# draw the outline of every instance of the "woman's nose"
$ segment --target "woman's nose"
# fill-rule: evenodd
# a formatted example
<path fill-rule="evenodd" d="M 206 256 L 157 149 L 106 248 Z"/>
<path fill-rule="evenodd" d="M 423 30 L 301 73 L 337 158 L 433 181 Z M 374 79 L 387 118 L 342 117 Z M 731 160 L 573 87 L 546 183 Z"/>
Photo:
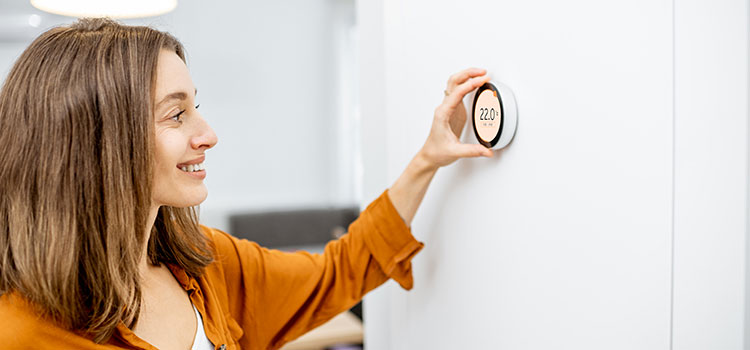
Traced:
<path fill-rule="evenodd" d="M 197 126 L 196 134 L 191 140 L 191 145 L 194 149 L 198 149 L 202 148 L 209 149 L 213 147 L 218 141 L 218 139 L 212 128 L 208 124 L 202 117 L 199 117 L 199 123 Z"/>

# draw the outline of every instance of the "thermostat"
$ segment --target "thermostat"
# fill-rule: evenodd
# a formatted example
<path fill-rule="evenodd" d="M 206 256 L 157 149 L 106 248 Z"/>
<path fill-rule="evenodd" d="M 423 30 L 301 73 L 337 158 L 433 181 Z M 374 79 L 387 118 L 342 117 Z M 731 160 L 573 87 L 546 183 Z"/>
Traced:
<path fill-rule="evenodd" d="M 501 84 L 494 84 L 489 82 L 479 87 L 475 95 L 473 104 L 472 123 L 475 135 L 480 144 L 492 149 L 500 149 L 508 145 L 513 138 L 516 130 L 517 122 L 517 111 L 515 98 L 511 90 L 507 87 Z"/>

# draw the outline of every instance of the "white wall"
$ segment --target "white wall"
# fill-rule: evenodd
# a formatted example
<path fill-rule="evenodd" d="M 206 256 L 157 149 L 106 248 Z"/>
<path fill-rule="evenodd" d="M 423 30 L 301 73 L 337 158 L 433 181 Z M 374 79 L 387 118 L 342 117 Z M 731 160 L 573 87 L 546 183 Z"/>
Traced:
<path fill-rule="evenodd" d="M 365 202 L 382 187 L 391 185 L 424 141 L 448 75 L 467 66 L 482 66 L 515 91 L 519 107 L 519 127 L 514 143 L 491 159 L 462 160 L 438 172 L 414 221 L 413 232 L 427 247 L 414 259 L 415 288 L 407 293 L 390 284 L 365 298 L 366 345 L 370 349 L 739 349 L 742 345 L 742 326 L 747 204 L 747 6 L 740 1 L 694 5 L 689 17 L 678 11 L 685 1 L 526 1 L 405 2 L 386 0 L 376 3 L 358 2 L 362 52 L 383 50 L 362 64 L 384 76 L 375 80 L 374 94 L 362 96 L 362 105 L 383 102 L 382 116 L 363 113 L 363 125 L 370 124 L 384 138 L 386 152 L 381 161 L 382 145 L 366 144 L 363 159 L 376 159 L 385 165 L 382 171 L 365 172 Z M 675 90 L 686 68 L 702 70 L 694 74 L 700 84 L 721 71 L 704 102 L 691 89 Z M 690 52 L 678 46 L 693 42 L 724 50 L 674 64 Z M 704 193 L 711 193 L 711 180 L 726 180 L 718 193 L 685 199 L 691 177 Z M 687 243 L 705 255 L 691 256 L 682 246 L 672 244 L 687 235 L 685 227 L 698 238 Z M 726 160 L 718 174 L 706 171 L 699 161 L 711 159 L 710 165 Z M 690 137 L 699 130 L 708 132 L 719 147 L 706 149 L 706 138 Z M 712 112 L 722 115 L 717 128 L 704 127 L 715 118 Z M 701 208 L 730 214 L 702 217 Z M 726 108 L 705 109 L 707 104 L 730 101 Z M 702 226 L 689 229 L 688 216 L 697 217 Z M 723 150 L 732 152 L 725 157 L 710 158 Z M 701 25 L 721 25 L 702 32 Z M 726 235 L 713 235 L 713 230 L 728 230 Z M 717 256 L 720 261 L 705 261 L 702 257 Z M 689 282 L 710 283 L 701 288 Z M 700 17 L 711 24 L 693 22 Z M 732 222 L 715 222 L 728 217 Z"/>
<path fill-rule="evenodd" d="M 674 280 L 674 349 L 686 350 L 715 349 L 749 349 L 748 294 L 747 244 L 748 220 L 748 114 L 748 31 L 749 6 L 747 1 L 733 0 L 710 2 L 683 0 L 675 3 L 675 167 Z"/>
<path fill-rule="evenodd" d="M 203 115 L 219 136 L 219 144 L 207 153 L 207 161 L 209 197 L 201 208 L 201 220 L 207 225 L 227 229 L 227 215 L 233 212 L 284 207 L 312 207 L 356 204 L 355 153 L 356 120 L 354 120 L 354 47 L 350 33 L 354 25 L 354 3 L 350 0 L 332 0 L 314 1 L 294 0 L 281 2 L 227 1 L 181 1 L 176 11 L 160 17 L 124 21 L 129 24 L 149 25 L 170 32 L 183 42 L 187 51 L 188 66 L 199 93 L 197 97 Z M 0 35 L 0 72 L 5 76 L 11 64 L 31 40 L 3 41 Z M 40 12 L 27 3 L 20 6 L 16 0 L 0 0 L 0 17 Z M 71 18 L 54 16 L 45 26 L 71 22 Z"/>

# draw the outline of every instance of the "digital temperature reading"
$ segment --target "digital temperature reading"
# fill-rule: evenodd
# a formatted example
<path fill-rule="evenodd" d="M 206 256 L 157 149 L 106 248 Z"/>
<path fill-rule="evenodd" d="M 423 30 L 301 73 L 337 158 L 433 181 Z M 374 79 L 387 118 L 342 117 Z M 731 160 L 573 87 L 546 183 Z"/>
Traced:
<path fill-rule="evenodd" d="M 480 120 L 495 120 L 496 112 L 494 108 L 489 109 L 485 108 L 481 108 L 480 111 Z"/>
<path fill-rule="evenodd" d="M 500 149 L 508 145 L 512 140 L 515 134 L 517 123 L 517 109 L 514 94 L 508 87 L 502 84 L 495 84 L 488 82 L 478 88 L 474 97 L 473 109 L 471 121 L 477 141 L 481 144 L 488 148 L 495 149 Z"/>
<path fill-rule="evenodd" d="M 493 146 L 500 134 L 502 124 L 503 120 L 503 116 L 500 98 L 496 89 L 493 85 L 488 83 L 482 86 L 478 92 L 476 99 L 474 111 L 474 123 L 477 136 L 482 144 L 488 147 Z"/>

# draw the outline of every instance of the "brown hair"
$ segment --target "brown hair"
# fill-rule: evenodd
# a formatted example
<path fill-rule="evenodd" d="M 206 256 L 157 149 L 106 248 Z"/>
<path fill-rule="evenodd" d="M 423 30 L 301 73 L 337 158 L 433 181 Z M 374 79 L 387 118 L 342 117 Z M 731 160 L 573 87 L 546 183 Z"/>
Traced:
<path fill-rule="evenodd" d="M 98 343 L 108 340 L 121 320 L 131 327 L 137 322 L 141 304 L 140 279 L 138 265 L 143 253 L 149 208 L 151 204 L 154 134 L 152 103 L 158 55 L 162 49 L 172 50 L 185 60 L 182 45 L 171 35 L 147 27 L 125 26 L 108 19 L 83 19 L 69 26 L 54 28 L 41 35 L 23 52 L 9 73 L 0 95 L 0 193 L 0 294 L 17 291 L 47 316 L 69 329 L 82 332 Z M 194 208 L 161 207 L 146 247 L 150 264 L 171 263 L 184 269 L 196 278 L 212 260 L 212 254 L 198 225 Z"/>

